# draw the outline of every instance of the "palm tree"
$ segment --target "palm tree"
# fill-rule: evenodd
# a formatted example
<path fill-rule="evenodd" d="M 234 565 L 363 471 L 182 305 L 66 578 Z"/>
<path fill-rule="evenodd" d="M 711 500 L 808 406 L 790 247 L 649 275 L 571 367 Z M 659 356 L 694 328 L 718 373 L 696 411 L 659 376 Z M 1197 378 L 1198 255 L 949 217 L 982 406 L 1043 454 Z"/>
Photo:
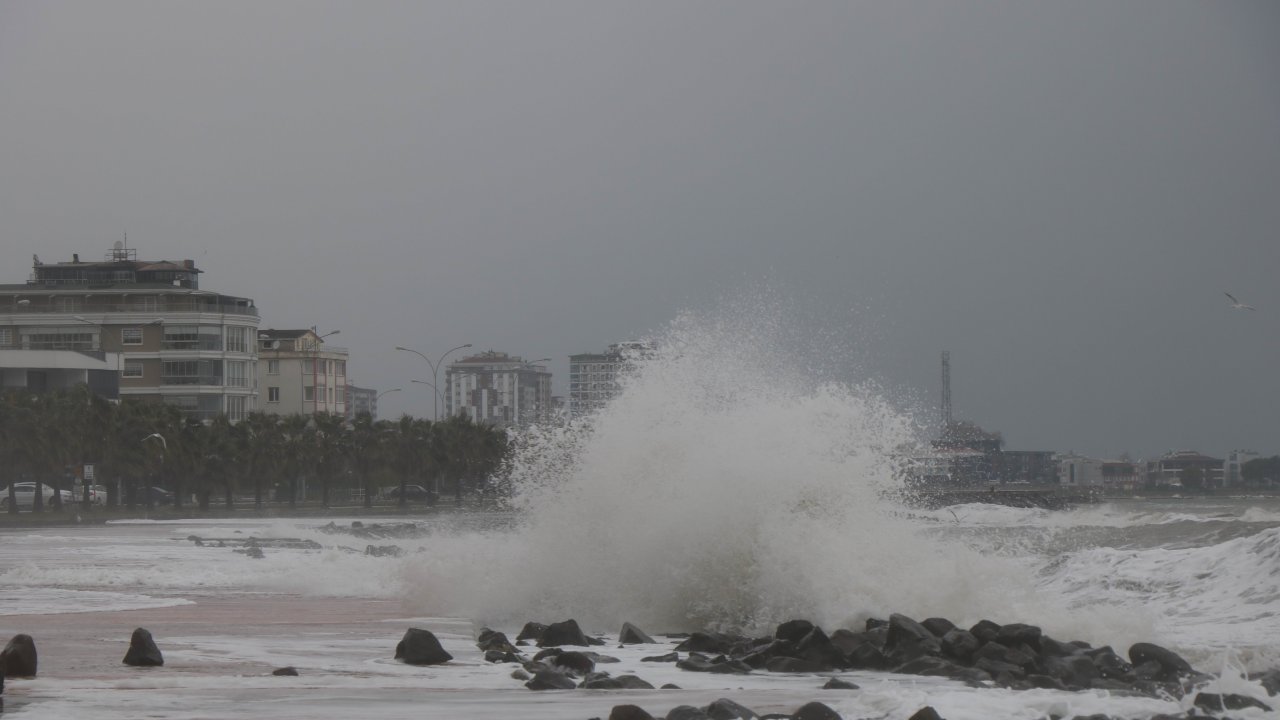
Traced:
<path fill-rule="evenodd" d="M 348 449 L 350 445 L 350 434 L 344 416 L 330 413 L 321 413 L 312 416 L 310 422 L 314 422 L 314 430 L 312 437 L 315 444 L 315 465 L 317 477 L 321 486 L 321 501 L 323 507 L 329 507 L 331 481 L 340 474 L 344 468 Z"/>

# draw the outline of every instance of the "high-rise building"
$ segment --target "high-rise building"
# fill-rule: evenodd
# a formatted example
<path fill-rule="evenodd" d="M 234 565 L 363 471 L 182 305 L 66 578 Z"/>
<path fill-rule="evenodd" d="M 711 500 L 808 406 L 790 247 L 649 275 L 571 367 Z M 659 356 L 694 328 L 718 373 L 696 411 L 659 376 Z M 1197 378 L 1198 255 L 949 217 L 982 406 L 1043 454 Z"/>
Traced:
<path fill-rule="evenodd" d="M 346 387 L 347 391 L 346 418 L 352 419 L 361 414 L 369 414 L 373 420 L 378 420 L 378 410 L 377 403 L 378 393 L 376 389 L 359 387 L 349 382 Z"/>
<path fill-rule="evenodd" d="M 331 413 L 345 416 L 347 412 L 347 368 L 348 352 L 346 348 L 326 345 L 323 338 L 334 333 L 318 334 L 314 329 L 268 330 L 258 332 L 260 380 L 260 407 L 264 412 L 281 415 Z"/>
<path fill-rule="evenodd" d="M 531 362 L 499 352 L 488 351 L 453 362 L 446 367 L 444 392 L 446 415 L 465 415 L 475 421 L 501 426 L 522 425 L 544 421 L 552 413 L 551 394 L 551 373 L 536 361 Z"/>
<path fill-rule="evenodd" d="M 589 353 L 570 355 L 569 412 L 571 417 L 576 418 L 590 414 L 607 404 L 618 393 L 620 376 L 633 367 L 636 360 L 652 353 L 653 343 L 632 341 L 610 345 L 606 353 Z"/>
<path fill-rule="evenodd" d="M 77 253 L 70 262 L 46 264 L 33 255 L 33 271 L 25 284 L 0 284 L 0 347 L 15 351 L 70 351 L 114 365 L 120 398 L 140 398 L 173 404 L 189 417 L 206 420 L 224 412 L 236 421 L 255 408 L 258 312 L 253 300 L 199 289 L 199 271 L 192 260 L 172 261 L 137 260 L 136 250 L 118 242 L 102 261 L 81 261 Z M 50 374 L 36 370 L 36 383 L 50 380 Z M 17 379 L 17 373 L 6 373 L 6 384 Z M 28 387 L 34 377 L 25 372 Z"/>

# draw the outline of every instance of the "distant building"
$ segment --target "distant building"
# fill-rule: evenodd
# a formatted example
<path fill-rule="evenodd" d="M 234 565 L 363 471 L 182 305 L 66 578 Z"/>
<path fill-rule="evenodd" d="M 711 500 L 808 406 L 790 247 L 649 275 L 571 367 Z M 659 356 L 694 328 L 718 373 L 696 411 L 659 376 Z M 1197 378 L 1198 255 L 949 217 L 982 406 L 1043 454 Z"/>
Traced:
<path fill-rule="evenodd" d="M 1055 453 L 1051 451 L 1033 451 L 1029 450 L 1017 451 L 1003 450 L 1000 455 L 1002 481 L 1010 483 L 1051 484 L 1058 482 L 1058 477 Z"/>
<path fill-rule="evenodd" d="M 378 393 L 375 389 L 359 387 L 348 383 L 345 388 L 347 393 L 346 412 L 346 417 L 351 420 L 358 415 L 368 413 L 374 421 L 378 419 L 377 397 Z"/>
<path fill-rule="evenodd" d="M 347 394 L 346 379 L 348 352 L 346 348 L 327 346 L 314 329 L 284 330 L 267 329 L 258 332 L 259 364 L 261 368 L 261 409 L 265 412 L 278 415 L 330 413 L 345 416 L 347 412 Z"/>
<path fill-rule="evenodd" d="M 1065 487 L 1082 487 L 1099 486 L 1103 484 L 1103 461 L 1070 453 L 1059 455 L 1057 459 L 1058 471 L 1058 483 Z"/>
<path fill-rule="evenodd" d="M 488 351 L 453 362 L 446 367 L 444 392 L 446 416 L 464 415 L 476 422 L 504 426 L 521 425 L 545 421 L 552 411 L 551 374 L 544 366 L 499 352 Z"/>
<path fill-rule="evenodd" d="M 118 243 L 101 261 L 83 261 L 75 254 L 71 262 L 44 264 L 36 257 L 27 283 L 0 285 L 0 348 L 6 349 L 4 362 L 5 385 L 52 388 L 84 378 L 97 392 L 172 404 L 190 418 L 205 420 L 224 413 L 235 422 L 255 408 L 258 312 L 252 300 L 199 289 L 200 271 L 192 260 L 173 261 L 137 260 L 136 250 Z M 107 370 L 116 375 L 115 383 L 102 377 Z"/>
<path fill-rule="evenodd" d="M 1262 456 L 1253 450 L 1234 450 L 1229 452 L 1223 466 L 1223 481 L 1224 487 L 1237 487 L 1244 484 L 1242 469 L 1244 464 Z"/>
<path fill-rule="evenodd" d="M 1184 450 L 1170 452 L 1158 459 L 1146 462 L 1146 484 L 1156 487 L 1186 487 L 1198 484 L 1199 487 L 1221 487 L 1223 482 L 1224 460 L 1207 456 L 1195 451 Z M 1196 482 L 1189 482 L 1192 477 L 1196 477 Z"/>
<path fill-rule="evenodd" d="M 632 341 L 610 345 L 607 352 L 598 354 L 584 353 L 570 356 L 569 403 L 569 415 L 575 418 L 587 415 L 605 406 L 619 392 L 619 377 L 634 365 L 635 359 L 653 353 L 653 343 Z"/>
<path fill-rule="evenodd" d="M 1109 488 L 1128 490 L 1134 490 L 1142 487 L 1142 476 L 1138 464 L 1127 460 L 1102 461 L 1101 470 L 1103 485 Z"/>

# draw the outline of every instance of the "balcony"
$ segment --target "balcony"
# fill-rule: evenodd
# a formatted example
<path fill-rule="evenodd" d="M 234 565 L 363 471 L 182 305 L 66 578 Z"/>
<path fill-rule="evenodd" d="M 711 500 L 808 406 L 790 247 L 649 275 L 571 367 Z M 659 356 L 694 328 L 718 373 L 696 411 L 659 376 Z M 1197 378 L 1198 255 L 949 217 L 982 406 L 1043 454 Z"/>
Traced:
<path fill-rule="evenodd" d="M 31 303 L 23 305 L 11 300 L 1 312 L 19 315 L 76 314 L 93 315 L 98 314 L 135 313 L 161 314 L 200 313 L 226 314 L 259 317 L 258 309 L 254 306 L 241 303 L 188 298 L 162 296 L 164 302 L 146 302 L 142 298 L 120 303 L 77 303 L 73 305 L 50 303 L 43 298 L 29 298 Z"/>

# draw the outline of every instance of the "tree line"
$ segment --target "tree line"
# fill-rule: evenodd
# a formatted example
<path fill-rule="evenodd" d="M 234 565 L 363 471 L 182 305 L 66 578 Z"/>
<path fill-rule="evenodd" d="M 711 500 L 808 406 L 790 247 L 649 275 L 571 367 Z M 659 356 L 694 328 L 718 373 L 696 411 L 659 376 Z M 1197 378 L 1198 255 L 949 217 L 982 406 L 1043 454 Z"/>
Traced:
<path fill-rule="evenodd" d="M 237 498 L 251 494 L 255 508 L 274 498 L 294 507 L 298 501 L 317 500 L 327 508 L 333 500 L 362 497 L 364 507 L 371 507 L 380 487 L 399 485 L 399 504 L 406 503 L 406 485 L 417 484 L 462 499 L 465 494 L 493 492 L 490 480 L 502 467 L 508 454 L 508 439 L 504 431 L 457 416 L 435 422 L 406 415 L 395 421 L 375 420 L 366 412 L 350 420 L 335 414 L 281 416 L 254 412 L 234 424 L 223 414 L 204 422 L 185 417 L 176 406 L 145 400 L 107 401 L 83 386 L 50 392 L 9 391 L 0 400 L 0 482 L 7 486 L 9 512 L 18 512 L 13 490 L 15 481 L 38 481 L 55 489 L 50 502 L 61 505 L 60 490 L 71 490 L 75 470 L 92 464 L 94 478 L 84 483 L 78 502 L 88 503 L 90 484 L 106 485 L 109 505 L 153 504 L 152 485 L 171 491 L 175 508 L 193 500 L 204 510 L 220 502 L 231 510 Z M 35 510 L 43 509 L 42 492 L 34 493 Z"/>

